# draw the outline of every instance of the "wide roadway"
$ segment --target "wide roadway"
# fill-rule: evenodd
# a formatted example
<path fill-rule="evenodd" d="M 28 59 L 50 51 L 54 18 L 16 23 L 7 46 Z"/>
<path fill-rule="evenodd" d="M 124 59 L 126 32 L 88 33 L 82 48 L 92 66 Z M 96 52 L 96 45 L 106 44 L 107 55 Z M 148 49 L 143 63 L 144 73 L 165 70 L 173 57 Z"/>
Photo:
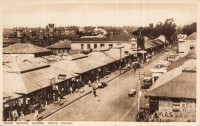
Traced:
<path fill-rule="evenodd" d="M 95 98 L 92 93 L 84 97 L 70 105 L 66 107 L 45 119 L 42 121 L 135 121 L 135 116 L 137 113 L 138 104 L 137 99 L 137 94 L 135 97 L 129 98 L 128 97 L 128 93 L 131 88 L 135 88 L 138 92 L 138 79 L 134 77 L 134 70 L 131 70 L 126 73 L 115 79 L 109 82 L 107 87 L 100 89 L 97 90 L 97 96 L 98 94 L 100 98 L 99 102 L 96 96 Z M 139 69 L 142 71 L 146 71 L 147 76 L 151 76 L 150 69 L 154 67 L 156 62 L 167 58 L 168 54 L 161 53 L 153 57 L 153 58 L 150 63 L 145 64 L 143 68 Z"/>

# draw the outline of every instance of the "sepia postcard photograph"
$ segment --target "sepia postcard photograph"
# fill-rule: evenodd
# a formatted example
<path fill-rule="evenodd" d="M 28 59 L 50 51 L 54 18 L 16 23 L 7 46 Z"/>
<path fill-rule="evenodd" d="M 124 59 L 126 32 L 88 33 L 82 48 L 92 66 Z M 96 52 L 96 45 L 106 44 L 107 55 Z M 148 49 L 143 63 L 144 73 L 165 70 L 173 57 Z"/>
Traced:
<path fill-rule="evenodd" d="M 58 1 L 54 0 L 26 0 L 10 0 L 6 1 L 1 1 L 2 21 L 1 32 L 2 54 L 2 92 L 1 113 L 2 117 L 0 122 L 4 125 L 55 125 L 79 125 L 83 124 L 94 125 L 102 125 L 106 124 L 115 125 L 137 125 L 164 124 L 170 125 L 179 122 L 185 122 L 183 124 L 196 125 L 198 121 L 197 106 L 197 97 L 198 93 L 197 88 L 197 29 L 197 0 L 179 0 L 175 1 L 169 0 L 158 1 L 154 0 L 107 0 L 78 0 L 74 1 L 68 0 L 62 0 Z"/>

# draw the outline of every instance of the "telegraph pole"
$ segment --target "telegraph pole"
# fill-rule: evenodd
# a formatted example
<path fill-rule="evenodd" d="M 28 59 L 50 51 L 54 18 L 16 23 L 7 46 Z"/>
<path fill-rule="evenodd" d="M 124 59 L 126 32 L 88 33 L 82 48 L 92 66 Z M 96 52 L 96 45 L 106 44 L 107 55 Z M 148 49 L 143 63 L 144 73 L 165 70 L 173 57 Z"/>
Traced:
<path fill-rule="evenodd" d="M 145 72 L 140 72 L 140 68 L 139 70 L 139 73 L 136 74 L 137 77 L 139 77 L 139 81 L 138 86 L 139 84 L 138 89 L 138 111 L 139 113 L 140 105 L 140 96 L 141 90 L 140 92 L 141 88 L 140 90 L 141 86 L 141 83 L 140 85 L 141 81 L 141 77 L 140 79 L 141 75 L 145 75 Z"/>
<path fill-rule="evenodd" d="M 121 74 L 121 58 L 122 48 L 120 48 L 120 76 Z"/>

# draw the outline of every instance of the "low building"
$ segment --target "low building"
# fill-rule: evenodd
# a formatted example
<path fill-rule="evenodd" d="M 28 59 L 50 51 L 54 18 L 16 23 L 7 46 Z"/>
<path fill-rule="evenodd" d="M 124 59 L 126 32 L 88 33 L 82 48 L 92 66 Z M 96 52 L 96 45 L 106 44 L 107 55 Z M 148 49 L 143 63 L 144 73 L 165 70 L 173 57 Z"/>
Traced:
<path fill-rule="evenodd" d="M 48 49 L 52 50 L 54 54 L 63 53 L 68 53 L 71 49 L 71 41 L 64 39 L 66 40 L 61 41 L 63 40 L 61 40 L 58 42 L 46 47 Z"/>
<path fill-rule="evenodd" d="M 178 41 L 181 41 L 186 39 L 187 38 L 187 34 L 180 34 L 176 37 L 178 37 Z"/>
<path fill-rule="evenodd" d="M 45 102 L 49 103 L 53 101 L 53 94 L 58 92 L 57 91 L 57 90 L 61 90 L 62 87 L 65 94 L 69 94 L 69 89 L 71 82 L 71 78 L 73 78 L 77 76 L 73 74 L 66 70 L 62 70 L 41 62 L 35 62 L 27 60 L 23 62 L 21 62 L 7 63 L 3 64 L 3 94 L 4 100 L 3 105 L 4 109 L 3 111 L 4 115 L 4 119 L 13 117 L 12 113 L 15 111 L 20 115 L 20 111 L 23 111 L 25 115 L 26 114 L 30 113 L 30 111 L 29 107 L 38 103 Z M 55 91 L 54 88 L 56 85 L 57 89 Z M 40 96 L 42 96 L 42 99 L 40 99 Z"/>
<path fill-rule="evenodd" d="M 32 58 L 44 56 L 53 54 L 53 50 L 52 52 L 51 50 L 40 47 L 30 44 L 24 43 L 25 44 L 19 43 L 15 44 L 14 44 L 7 47 L 3 48 L 3 53 L 4 59 L 2 60 L 9 62 L 8 60 L 10 59 L 14 60 L 13 59 L 18 62 L 18 61 L 22 61 L 26 59 L 32 59 Z"/>
<path fill-rule="evenodd" d="M 124 43 L 123 41 L 72 41 L 71 45 L 71 49 L 74 50 L 82 50 L 86 51 L 84 50 L 96 49 L 101 47 L 112 48 L 114 46 Z"/>
<path fill-rule="evenodd" d="M 196 50 L 197 46 L 196 48 L 196 41 L 197 33 L 195 32 L 193 33 L 184 39 L 181 39 L 178 41 L 179 45 L 179 51 L 178 51 L 181 56 L 184 56 L 191 52 L 197 51 Z"/>
<path fill-rule="evenodd" d="M 174 122 L 195 121 L 196 121 L 196 76 L 197 78 L 196 69 L 196 59 L 192 59 L 184 63 L 184 65 L 178 67 L 166 73 L 162 74 L 152 87 L 149 89 L 148 93 L 145 94 L 145 97 L 149 97 L 149 108 L 151 113 L 156 113 L 161 120 L 164 121 L 169 120 Z"/>
<path fill-rule="evenodd" d="M 137 37 L 127 32 L 123 32 L 118 35 L 114 36 L 113 36 L 106 38 L 82 38 L 74 40 L 72 40 L 71 45 L 71 49 L 74 50 L 83 50 L 96 49 L 100 47 L 104 47 L 111 48 L 114 46 L 125 43 L 128 43 L 130 39 L 135 38 Z"/>

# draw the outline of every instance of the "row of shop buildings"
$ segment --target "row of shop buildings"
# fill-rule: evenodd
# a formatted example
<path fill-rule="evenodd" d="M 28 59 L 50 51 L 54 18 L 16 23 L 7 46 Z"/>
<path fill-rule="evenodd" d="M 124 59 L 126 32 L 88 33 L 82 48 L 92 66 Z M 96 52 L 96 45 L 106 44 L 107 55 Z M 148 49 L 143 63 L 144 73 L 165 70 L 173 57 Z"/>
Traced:
<path fill-rule="evenodd" d="M 167 61 L 165 61 L 157 63 L 157 67 L 151 69 L 154 84 L 152 86 L 145 95 L 146 98 L 149 98 L 149 106 L 150 112 L 155 114 L 156 113 L 161 120 L 169 120 L 175 122 L 196 121 L 196 107 L 197 103 L 196 98 L 197 85 L 196 81 L 197 77 L 197 71 L 196 52 L 195 48 L 196 44 L 196 33 L 194 33 L 187 37 L 186 37 L 179 42 L 179 51 L 175 54 L 179 53 L 180 54 L 176 55 L 173 56 L 177 57 L 171 64 Z"/>
<path fill-rule="evenodd" d="M 90 52 L 86 55 L 82 53 L 78 53 L 71 55 L 64 51 L 55 51 L 60 49 L 64 50 L 63 46 L 64 44 L 66 48 L 65 42 L 70 43 L 67 41 L 60 41 L 59 44 L 52 45 L 49 49 L 38 47 L 34 45 L 25 43 L 23 44 L 20 43 L 11 45 L 7 47 L 3 48 L 3 110 L 4 120 L 8 118 L 12 118 L 14 115 L 14 113 L 19 115 L 20 111 L 24 111 L 24 114 L 28 114 L 30 105 L 38 104 L 36 103 L 40 102 L 47 101 L 48 104 L 54 100 L 54 96 L 60 91 L 62 90 L 63 94 L 66 95 L 70 93 L 70 86 L 74 91 L 85 85 L 87 85 L 89 80 L 92 82 L 96 81 L 112 72 L 122 68 L 135 61 L 138 61 L 138 58 L 142 62 L 149 58 L 148 55 L 153 55 L 152 51 L 153 52 L 159 48 L 164 47 L 164 42 L 157 44 L 158 46 L 151 44 L 146 44 L 146 50 L 136 50 L 139 48 L 133 49 L 133 42 L 126 42 L 114 45 L 112 48 L 103 47 L 99 47 Z"/>

